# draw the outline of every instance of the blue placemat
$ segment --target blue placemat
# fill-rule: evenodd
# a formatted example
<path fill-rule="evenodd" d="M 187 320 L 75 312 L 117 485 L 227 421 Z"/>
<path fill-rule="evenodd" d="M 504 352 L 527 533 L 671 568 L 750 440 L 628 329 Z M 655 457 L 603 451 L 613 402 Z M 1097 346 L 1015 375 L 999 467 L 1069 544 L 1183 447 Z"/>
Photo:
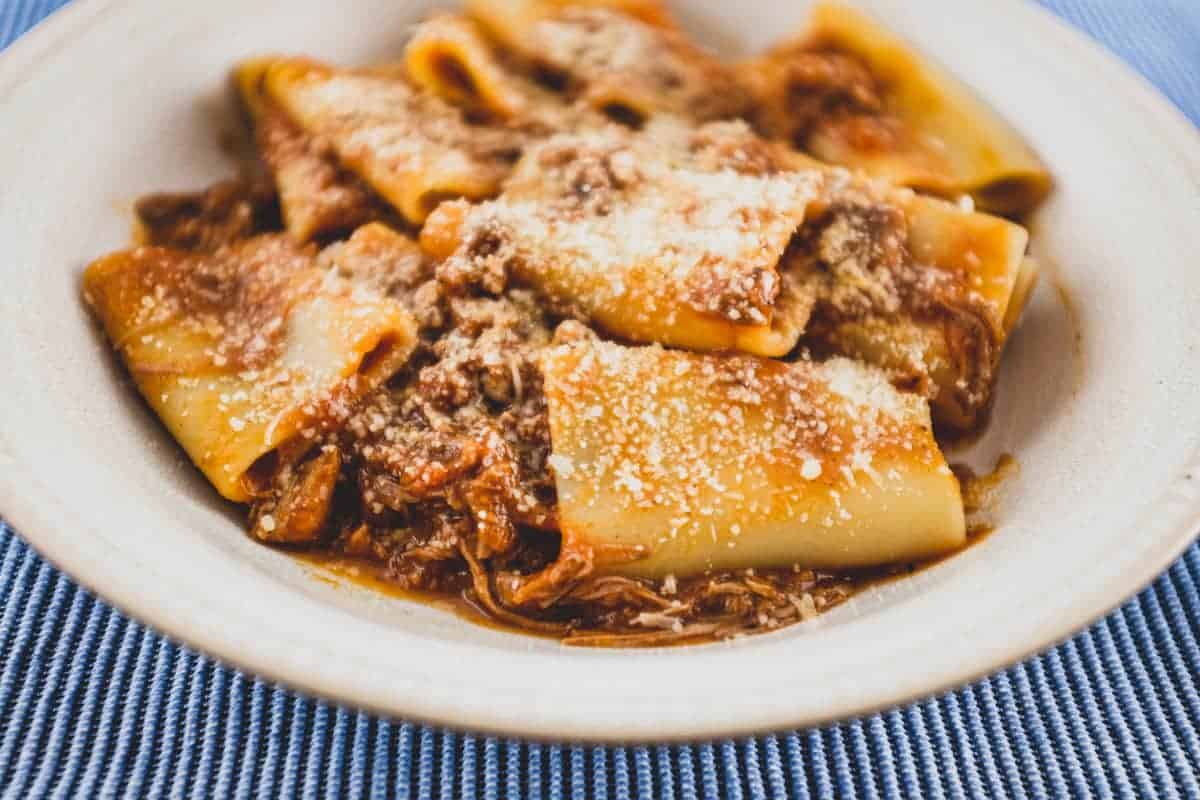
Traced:
<path fill-rule="evenodd" d="M 1194 545 L 1163 577 L 1117 612 L 1055 650 L 966 688 L 902 709 L 831 727 L 701 745 L 614 748 L 532 744 L 399 723 L 309 699 L 218 665 L 132 622 L 57 573 L 0 522 L 0 789 L 5 797 L 212 797 L 585 798 L 690 798 L 1061 797 L 1200 798 L 1200 545 Z M 1200 0 L 1043 0 L 1044 4 L 1115 50 L 1200 123 Z M 64 2 L 60 0 L 0 0 L 0 48 Z"/>

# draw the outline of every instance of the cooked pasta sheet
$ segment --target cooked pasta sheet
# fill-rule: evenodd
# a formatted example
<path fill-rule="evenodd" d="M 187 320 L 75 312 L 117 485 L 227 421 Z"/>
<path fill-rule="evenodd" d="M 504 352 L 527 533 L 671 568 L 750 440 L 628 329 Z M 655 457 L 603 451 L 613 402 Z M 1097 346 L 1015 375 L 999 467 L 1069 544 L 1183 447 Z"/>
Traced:
<path fill-rule="evenodd" d="M 463 5 L 465 11 L 485 28 L 489 35 L 499 41 L 505 48 L 530 58 L 536 58 L 540 55 L 532 46 L 528 37 L 531 29 L 540 20 L 557 15 L 569 8 L 611 10 L 649 25 L 662 28 L 674 28 L 675 24 L 666 4 L 660 0 L 466 0 Z"/>
<path fill-rule="evenodd" d="M 267 95 L 304 131 L 330 144 L 340 163 L 365 181 L 409 222 L 420 223 L 442 200 L 459 197 L 480 198 L 495 195 L 519 150 L 519 140 L 511 130 L 468 123 L 460 110 L 430 92 L 420 91 L 397 76 L 376 71 L 340 69 L 304 59 L 279 59 L 268 67 L 262 82 Z"/>
<path fill-rule="evenodd" d="M 790 364 L 741 356 L 701 355 L 650 347 L 629 347 L 585 338 L 548 350 L 543 360 L 564 551 L 593 550 L 601 570 L 639 577 L 659 577 L 730 568 L 788 566 L 797 563 L 820 568 L 849 568 L 931 557 L 963 545 L 965 528 L 959 487 L 933 439 L 926 401 L 894 390 L 882 372 L 845 359 Z"/>
<path fill-rule="evenodd" d="M 806 332 L 808 341 L 886 369 L 899 384 L 931 398 L 935 420 L 950 429 L 973 429 L 991 402 L 996 368 L 1005 342 L 1037 278 L 1037 263 L 1025 256 L 1028 235 L 1024 228 L 999 217 L 974 212 L 934 198 L 853 182 L 830 193 L 835 200 L 812 212 L 783 269 L 785 293 L 799 297 L 786 302 L 813 309 Z"/>
<path fill-rule="evenodd" d="M 235 65 L 231 75 L 232 85 L 242 109 L 253 123 L 265 112 L 269 99 L 265 94 L 263 82 L 267 70 L 277 58 L 270 56 L 260 56 L 242 61 Z"/>
<path fill-rule="evenodd" d="M 561 88 L 567 95 L 624 123 L 637 126 L 656 114 L 672 114 L 698 122 L 735 117 L 747 111 L 749 96 L 732 69 L 698 46 L 655 13 L 629 14 L 640 6 L 627 3 L 519 3 L 512 14 L 504 13 L 503 4 L 480 3 L 469 9 L 513 54 L 546 83 Z"/>
<path fill-rule="evenodd" d="M 255 466 L 277 469 L 279 461 L 301 456 L 324 430 L 339 424 L 356 402 L 403 366 L 415 345 L 416 329 L 409 315 L 397 302 L 354 287 L 330 271 L 316 268 L 313 249 L 299 246 L 286 235 L 256 237 L 206 255 L 156 247 L 140 247 L 111 254 L 91 264 L 84 275 L 84 293 L 147 402 L 219 492 L 233 501 L 247 501 L 255 494 Z"/>
<path fill-rule="evenodd" d="M 478 205 L 446 204 L 426 223 L 421 240 L 433 257 L 446 258 L 442 273 L 469 276 L 500 270 L 532 284 L 553 301 L 581 312 L 610 333 L 627 339 L 708 350 L 735 349 L 766 355 L 784 355 L 794 347 L 801 331 L 773 309 L 778 287 L 777 267 L 810 202 L 816 199 L 822 177 L 816 172 L 773 173 L 762 163 L 771 157 L 762 141 L 752 140 L 727 163 L 711 146 L 719 126 L 695 131 L 671 127 L 639 134 L 615 125 L 585 133 L 555 136 L 529 148 L 510 178 L 500 199 Z M 729 167 L 743 159 L 743 171 Z"/>
<path fill-rule="evenodd" d="M 264 91 L 264 77 L 275 59 L 263 57 L 242 62 L 234 71 L 235 88 L 252 126 L 258 154 L 271 173 L 278 195 L 284 223 L 289 233 L 299 241 L 345 233 L 371 220 L 386 216 L 386 207 L 358 177 L 341 166 L 334 152 L 294 123 Z"/>
<path fill-rule="evenodd" d="M 461 14 L 438 13 L 416 27 L 405 48 L 404 59 L 408 75 L 413 82 L 453 104 L 488 113 L 500 119 L 510 119 L 523 115 L 532 101 L 533 86 L 519 78 L 515 72 L 503 66 L 493 46 L 473 20 Z"/>
<path fill-rule="evenodd" d="M 1006 340 L 1016 326 L 1037 284 L 1041 270 L 1038 260 L 1027 254 L 1021 261 L 1016 277 L 1013 283 L 1013 290 L 1008 302 L 1002 322 L 1003 335 Z"/>
<path fill-rule="evenodd" d="M 933 394 L 936 415 L 958 429 L 972 429 L 990 400 L 995 369 L 1008 336 L 1025 305 L 1039 274 L 1036 262 L 1025 255 L 1029 236 L 1025 228 L 996 216 L 971 212 L 927 196 L 913 195 L 901 203 L 909 218 L 909 248 L 916 263 L 934 266 L 950 289 L 928 293 L 922 313 L 933 321 L 954 365 L 952 381 L 949 376 L 935 381 L 937 389 Z M 988 347 L 971 350 L 958 346 L 969 337 L 970 328 L 985 328 Z"/>
<path fill-rule="evenodd" d="M 465 15 L 438 13 L 415 27 L 404 54 L 406 74 L 412 83 L 477 117 L 502 123 L 526 138 L 536 139 L 558 132 L 577 130 L 603 124 L 607 120 L 601 113 L 565 94 L 538 83 L 529 67 L 497 47 L 477 22 Z"/>
<path fill-rule="evenodd" d="M 1032 209 L 1048 193 L 1052 182 L 1047 168 L 1013 128 L 952 75 L 861 12 L 835 2 L 822 2 L 814 9 L 808 28 L 798 39 L 780 45 L 740 66 L 740 74 L 756 99 L 755 121 L 767 135 L 785 138 L 825 161 L 855 167 L 904 185 L 951 197 L 968 193 L 982 209 L 1011 215 Z"/>

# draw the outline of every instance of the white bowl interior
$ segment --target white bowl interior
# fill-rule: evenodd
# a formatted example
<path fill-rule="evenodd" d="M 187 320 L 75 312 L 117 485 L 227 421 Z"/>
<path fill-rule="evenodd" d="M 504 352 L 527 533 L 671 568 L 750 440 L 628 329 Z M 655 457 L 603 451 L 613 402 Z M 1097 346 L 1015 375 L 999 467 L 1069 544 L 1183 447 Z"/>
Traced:
<path fill-rule="evenodd" d="M 616 652 L 575 649 L 470 624 L 443 610 L 314 579 L 310 568 L 245 537 L 241 511 L 221 501 L 140 401 L 78 299 L 78 278 L 87 261 L 127 242 L 131 200 L 148 191 L 197 187 L 231 172 L 217 133 L 236 127 L 223 79 L 235 59 L 264 51 L 291 51 L 349 63 L 394 55 L 424 4 L 360 0 L 352 4 L 296 2 L 169 4 L 88 2 L 10 61 L 0 85 L 4 148 L 0 150 L 1 338 L 5 379 L 0 399 L 0 496 L 21 533 L 77 577 L 125 609 L 224 658 L 316 691 L 395 713 L 532 734 L 614 738 L 704 735 L 819 720 L 898 701 L 1004 663 L 1061 636 L 1133 591 L 1182 547 L 1196 518 L 1196 492 L 1188 482 L 1200 434 L 1194 309 L 1200 306 L 1196 143 L 1133 81 L 1033 10 L 999 11 L 951 2 L 869 4 L 888 24 L 951 67 L 1020 128 L 1055 171 L 1059 188 L 1034 222 L 1033 250 L 1046 271 L 1002 364 L 998 405 L 986 436 L 957 458 L 988 465 L 1001 451 L 1016 454 L 1021 473 L 1007 485 L 997 532 L 966 552 L 915 577 L 874 588 L 814 623 L 733 643 L 657 651 Z M 688 22 L 727 52 L 758 48 L 798 25 L 804 12 L 788 3 L 688 3 Z"/>

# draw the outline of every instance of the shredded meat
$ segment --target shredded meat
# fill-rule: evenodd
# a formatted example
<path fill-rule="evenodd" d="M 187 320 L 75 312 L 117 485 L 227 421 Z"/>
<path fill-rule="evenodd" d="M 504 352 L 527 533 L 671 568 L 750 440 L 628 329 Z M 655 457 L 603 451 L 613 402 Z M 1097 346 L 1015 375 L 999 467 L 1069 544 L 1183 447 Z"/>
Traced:
<path fill-rule="evenodd" d="M 274 185 L 266 178 L 255 175 L 220 182 L 200 192 L 188 193 L 154 194 L 140 198 L 135 206 L 135 212 L 142 227 L 145 243 L 185 250 L 209 251 L 261 233 L 281 230 L 282 226 Z"/>
<path fill-rule="evenodd" d="M 791 62 L 790 79 L 787 85 L 788 107 L 791 114 L 791 138 L 796 141 L 807 137 L 815 127 L 835 114 L 850 111 L 879 111 L 881 103 L 872 75 L 862 63 L 848 55 L 827 51 L 800 52 Z"/>
<path fill-rule="evenodd" d="M 724 638 L 758 630 L 769 630 L 798 621 L 807 620 L 847 599 L 853 591 L 854 578 L 798 569 L 757 571 L 752 569 L 676 580 L 672 576 L 658 583 L 606 575 L 581 582 L 559 601 L 569 607 L 576 603 L 582 617 L 577 631 L 565 640 L 569 644 L 597 646 L 647 646 L 705 638 Z"/>
<path fill-rule="evenodd" d="M 833 320 L 873 313 L 894 314 L 901 308 L 905 285 L 914 280 L 906 245 L 907 231 L 903 215 L 893 207 L 884 205 L 839 203 L 810 218 L 795 238 L 786 258 L 789 270 L 819 284 L 822 310 L 826 318 Z"/>
<path fill-rule="evenodd" d="M 255 504 L 251 519 L 251 533 L 262 541 L 278 544 L 312 543 L 319 540 L 331 511 L 335 487 L 339 476 L 340 458 L 338 450 L 333 447 L 325 447 L 313 458 L 295 467 L 287 466 L 277 474 L 273 493 Z"/>
<path fill-rule="evenodd" d="M 743 76 L 750 90 L 758 99 L 753 118 L 756 128 L 765 135 L 790 142 L 802 150 L 807 150 L 810 139 L 817 134 L 843 139 L 857 150 L 883 149 L 893 142 L 899 133 L 898 123 L 884 109 L 879 83 L 867 66 L 857 57 L 821 43 L 811 43 L 799 48 L 786 48 L 768 56 Z"/>
<path fill-rule="evenodd" d="M 877 320 L 937 326 L 945 345 L 957 380 L 958 407 L 976 412 L 987 407 L 998 350 L 998 335 L 981 300 L 952 275 L 915 263 L 907 247 L 908 233 L 903 213 L 889 205 L 854 199 L 816 209 L 795 236 L 783 262 L 782 288 L 789 305 L 807 308 L 806 342 L 841 352 L 843 324 Z M 938 389 L 927 374 L 925 361 L 919 358 L 894 369 L 894 382 L 902 388 L 932 396 Z"/>

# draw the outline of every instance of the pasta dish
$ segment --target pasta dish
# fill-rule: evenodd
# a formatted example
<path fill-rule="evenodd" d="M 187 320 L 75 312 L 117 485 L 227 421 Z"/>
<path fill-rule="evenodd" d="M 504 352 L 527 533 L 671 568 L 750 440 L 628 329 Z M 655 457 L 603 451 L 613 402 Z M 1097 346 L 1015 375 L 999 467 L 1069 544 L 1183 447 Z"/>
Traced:
<path fill-rule="evenodd" d="M 138 240 L 90 264 L 82 294 L 147 403 L 221 496 L 247 507 L 250 537 L 421 597 L 451 599 L 494 623 L 583 645 L 642 646 L 731 638 L 811 619 L 869 582 L 956 551 L 969 541 L 970 486 L 948 465 L 942 446 L 986 424 L 1001 355 L 1038 275 L 1020 219 L 1051 190 L 1048 171 L 1012 128 L 951 75 L 864 15 L 840 4 L 821 3 L 798 35 L 747 61 L 723 61 L 691 40 L 659 0 L 466 0 L 466 9 L 421 20 L 390 62 L 345 66 L 284 54 L 259 55 L 234 66 L 231 83 L 254 146 L 235 176 L 195 193 L 150 195 L 137 202 Z"/>

